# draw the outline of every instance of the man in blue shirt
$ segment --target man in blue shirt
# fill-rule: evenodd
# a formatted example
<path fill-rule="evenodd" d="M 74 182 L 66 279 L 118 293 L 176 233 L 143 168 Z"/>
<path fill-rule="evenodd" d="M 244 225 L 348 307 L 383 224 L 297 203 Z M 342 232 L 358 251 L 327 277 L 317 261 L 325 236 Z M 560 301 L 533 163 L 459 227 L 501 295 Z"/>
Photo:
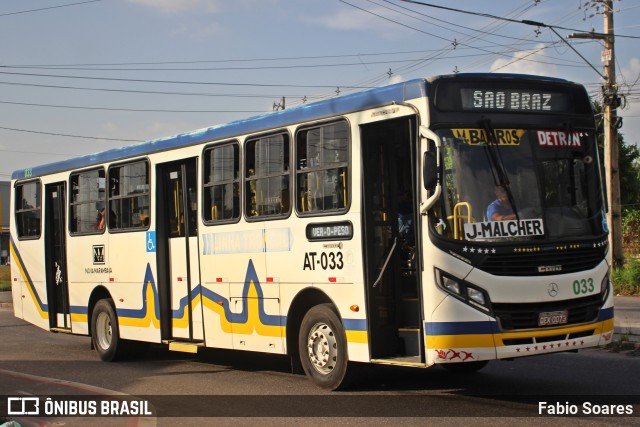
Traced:
<path fill-rule="evenodd" d="M 509 202 L 507 193 L 504 187 L 498 184 L 495 189 L 496 200 L 489 204 L 486 214 L 487 218 L 487 221 L 494 221 L 515 220 L 516 216 Z"/>

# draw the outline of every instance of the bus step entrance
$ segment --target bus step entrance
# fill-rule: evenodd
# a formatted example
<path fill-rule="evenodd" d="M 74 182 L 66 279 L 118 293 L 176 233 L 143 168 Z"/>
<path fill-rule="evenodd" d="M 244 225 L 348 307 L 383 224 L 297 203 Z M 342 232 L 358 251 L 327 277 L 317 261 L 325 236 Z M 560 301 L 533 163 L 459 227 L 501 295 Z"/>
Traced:
<path fill-rule="evenodd" d="M 199 348 L 204 347 L 204 343 L 199 341 L 198 342 L 188 341 L 166 341 L 169 345 L 169 350 L 172 351 L 182 352 L 189 353 L 197 353 Z"/>
<path fill-rule="evenodd" d="M 404 355 L 410 357 L 417 356 L 419 357 L 421 353 L 420 348 L 420 328 L 403 327 L 398 329 L 398 333 L 400 338 L 403 342 L 404 346 Z"/>
<path fill-rule="evenodd" d="M 72 332 L 71 328 L 64 328 L 58 327 L 57 327 L 50 328 L 50 331 L 56 333 L 62 333 L 71 334 Z"/>
<path fill-rule="evenodd" d="M 371 363 L 389 365 L 403 366 L 418 367 L 426 367 L 427 365 L 423 362 L 421 360 L 420 356 L 413 356 L 411 357 L 399 357 L 379 359 L 371 359 Z"/>
<path fill-rule="evenodd" d="M 402 298 L 400 304 L 400 315 L 398 329 L 398 336 L 402 343 L 402 355 L 408 357 L 421 356 L 422 352 L 421 347 L 421 339 L 420 318 L 420 304 L 419 299 L 413 292 L 407 292 Z"/>

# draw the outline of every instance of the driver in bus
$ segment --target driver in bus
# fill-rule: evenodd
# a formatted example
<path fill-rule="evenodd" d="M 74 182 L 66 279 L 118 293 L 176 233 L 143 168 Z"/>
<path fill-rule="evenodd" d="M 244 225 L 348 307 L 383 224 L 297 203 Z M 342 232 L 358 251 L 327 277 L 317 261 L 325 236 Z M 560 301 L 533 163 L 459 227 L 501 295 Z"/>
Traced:
<path fill-rule="evenodd" d="M 494 191 L 496 199 L 488 205 L 486 213 L 487 221 L 494 221 L 515 220 L 516 216 L 509 202 L 506 189 L 501 185 L 497 185 Z"/>

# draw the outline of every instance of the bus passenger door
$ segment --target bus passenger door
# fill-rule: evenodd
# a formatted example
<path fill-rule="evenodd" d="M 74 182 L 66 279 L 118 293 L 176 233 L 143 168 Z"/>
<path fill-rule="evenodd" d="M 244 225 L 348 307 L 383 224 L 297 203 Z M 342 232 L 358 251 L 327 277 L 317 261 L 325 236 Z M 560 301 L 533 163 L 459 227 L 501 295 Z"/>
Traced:
<path fill-rule="evenodd" d="M 176 339 L 180 340 L 199 341 L 203 340 L 202 304 L 200 283 L 197 228 L 197 160 L 194 158 L 163 164 L 158 167 L 158 213 L 157 217 L 158 267 L 158 276 L 160 299 L 162 337 L 166 340 Z"/>
<path fill-rule="evenodd" d="M 417 363 L 423 362 L 423 346 L 419 278 L 416 272 L 417 247 L 416 228 L 416 174 L 415 117 L 410 117 L 373 123 L 361 126 L 363 178 L 363 229 L 368 322 L 371 359 L 400 359 Z"/>
<path fill-rule="evenodd" d="M 66 238 L 66 187 L 64 182 L 45 185 L 45 257 L 47 297 L 50 329 L 70 331 L 71 329 L 67 275 Z"/>

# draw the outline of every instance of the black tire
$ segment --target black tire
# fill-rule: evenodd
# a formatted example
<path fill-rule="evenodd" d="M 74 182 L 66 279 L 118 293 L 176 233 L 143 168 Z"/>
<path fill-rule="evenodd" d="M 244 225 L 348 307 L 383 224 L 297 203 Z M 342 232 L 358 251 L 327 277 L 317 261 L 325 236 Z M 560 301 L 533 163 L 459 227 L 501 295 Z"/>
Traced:
<path fill-rule="evenodd" d="M 330 304 L 322 304 L 313 307 L 307 312 L 302 321 L 299 333 L 298 346 L 302 367 L 305 373 L 315 384 L 324 389 L 334 390 L 348 385 L 348 360 L 346 334 L 338 316 Z"/>
<path fill-rule="evenodd" d="M 101 359 L 108 362 L 115 361 L 122 359 L 125 353 L 125 342 L 119 338 L 119 332 L 118 323 L 112 299 L 102 299 L 97 302 L 92 312 L 91 325 L 91 333 L 93 345 Z"/>
<path fill-rule="evenodd" d="M 478 371 L 485 367 L 490 361 L 472 361 L 474 362 L 454 363 L 446 363 L 439 365 L 447 370 L 453 373 L 473 373 Z"/>

